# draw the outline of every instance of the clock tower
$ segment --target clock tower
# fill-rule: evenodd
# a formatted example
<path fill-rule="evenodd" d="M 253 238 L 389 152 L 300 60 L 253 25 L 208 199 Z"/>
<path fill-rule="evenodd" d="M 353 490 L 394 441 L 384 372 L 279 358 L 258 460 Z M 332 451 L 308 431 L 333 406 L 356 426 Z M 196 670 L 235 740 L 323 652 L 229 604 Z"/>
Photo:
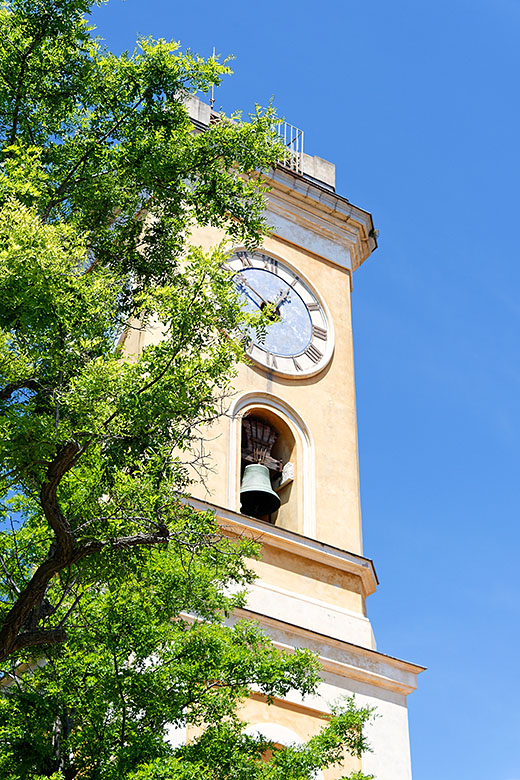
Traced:
<path fill-rule="evenodd" d="M 274 230 L 254 252 L 237 245 L 227 261 L 248 311 L 267 310 L 269 323 L 262 339 L 251 333 L 248 344 L 249 363 L 240 366 L 230 411 L 213 426 L 207 447 L 215 468 L 191 503 L 202 509 L 213 508 L 227 534 L 252 537 L 261 543 L 261 558 L 251 564 L 259 576 L 250 591 L 247 607 L 236 616 L 256 620 L 281 648 L 307 647 L 319 655 L 323 679 L 317 696 L 303 699 L 296 693 L 267 706 L 260 696 L 252 695 L 241 713 L 252 729 L 279 743 L 303 741 L 318 733 L 329 710 L 342 697 L 355 694 L 357 704 L 375 707 L 378 715 L 366 731 L 373 750 L 360 760 L 348 757 L 341 768 L 323 770 L 321 780 L 333 780 L 355 770 L 374 774 L 378 780 L 410 780 L 411 773 L 406 696 L 415 689 L 417 676 L 424 668 L 383 653 L 377 648 L 365 603 L 378 584 L 373 562 L 363 552 L 359 483 L 351 303 L 353 274 L 377 246 L 371 215 L 335 192 L 335 165 L 303 153 L 299 131 L 289 127 L 290 143 L 285 160 L 271 175 L 266 219 Z M 214 119 L 210 107 L 193 97 L 187 105 L 195 125 L 201 130 Z M 191 241 L 209 250 L 224 237 L 213 228 L 195 228 Z M 250 471 L 260 465 L 260 473 Z"/>

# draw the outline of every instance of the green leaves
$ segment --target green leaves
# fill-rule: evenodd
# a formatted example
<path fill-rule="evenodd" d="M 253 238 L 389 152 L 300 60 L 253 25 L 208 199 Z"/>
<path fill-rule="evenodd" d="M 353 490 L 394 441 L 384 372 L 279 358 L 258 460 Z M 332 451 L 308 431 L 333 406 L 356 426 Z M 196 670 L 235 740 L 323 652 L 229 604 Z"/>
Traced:
<path fill-rule="evenodd" d="M 310 779 L 315 770 L 341 761 L 344 747 L 357 756 L 367 747 L 361 731 L 370 716 L 369 709 L 357 709 L 352 699 L 335 712 L 324 730 L 306 744 L 281 747 L 243 733 L 245 725 L 234 712 L 252 688 L 268 698 L 282 697 L 295 687 L 303 694 L 315 692 L 318 681 L 318 661 L 309 652 L 280 653 L 255 623 L 241 622 L 230 628 L 221 622 L 222 608 L 227 599 L 219 583 L 235 576 L 234 567 L 243 552 L 217 535 L 213 519 L 186 508 L 181 530 L 167 550 L 152 549 L 132 561 L 132 555 L 121 558 L 122 568 L 116 570 L 113 559 L 107 562 L 107 586 L 101 591 L 83 579 L 81 607 L 65 645 L 45 653 L 45 664 L 33 665 L 30 674 L 21 674 L 0 699 L 3 727 L 0 733 L 0 773 L 24 779 L 39 773 L 45 776 L 61 766 L 65 778 L 78 776 L 99 780 L 210 777 L 214 780 Z M 175 748 L 165 741 L 168 723 L 198 728 L 187 746 Z M 26 745 L 30 718 L 31 748 Z"/>
<path fill-rule="evenodd" d="M 134 52 L 117 57 L 103 49 L 91 36 L 82 15 L 91 3 L 57 0 L 40 8 L 13 1 L 0 13 L 0 33 L 7 44 L 0 56 L 0 133 L 3 137 L 3 182 L 0 176 L 0 197 L 14 196 L 37 209 L 46 221 L 66 220 L 87 236 L 87 242 L 98 260 L 132 275 L 134 289 L 152 281 L 165 284 L 185 246 L 189 230 L 194 221 L 226 228 L 233 238 L 255 243 L 266 226 L 263 217 L 263 185 L 257 176 L 244 178 L 244 174 L 266 170 L 275 163 L 280 151 L 274 132 L 275 114 L 270 107 L 265 113 L 257 109 L 248 121 L 222 119 L 201 133 L 195 133 L 184 106 L 186 96 L 198 90 L 205 92 L 231 72 L 228 66 L 213 58 L 207 61 L 190 53 L 182 54 L 177 43 L 143 38 Z M 145 208 L 150 208 L 159 220 L 144 226 L 139 218 Z"/>
<path fill-rule="evenodd" d="M 0 32 L 7 44 L 0 54 L 0 344 L 0 476 L 5 496 L 18 495 L 30 499 L 20 517 L 26 525 L 48 523 L 50 536 L 37 545 L 30 591 L 15 599 L 1 631 L 0 656 L 10 653 L 30 615 L 34 629 L 53 618 L 36 613 L 54 574 L 107 547 L 128 546 L 166 543 L 175 512 L 173 496 L 189 484 L 188 464 L 199 427 L 222 412 L 241 348 L 236 335 L 245 318 L 227 271 L 222 271 L 223 247 L 208 255 L 186 245 L 195 218 L 253 240 L 262 228 L 263 186 L 244 177 L 251 167 L 261 169 L 275 160 L 271 110 L 252 119 L 256 137 L 244 151 L 248 123 L 226 122 L 197 134 L 184 105 L 188 92 L 209 87 L 229 71 L 225 65 L 180 52 L 174 42 L 142 40 L 134 53 L 115 57 L 94 40 L 82 15 L 91 5 L 80 0 L 58 0 L 42 5 L 14 0 L 0 11 Z M 161 343 L 141 341 L 151 322 L 163 336 Z M 110 514 L 99 510 L 104 496 L 110 496 Z M 246 195 L 251 216 L 241 212 Z M 59 546 L 49 549 L 54 533 Z"/>
<path fill-rule="evenodd" d="M 188 244 L 194 224 L 215 226 L 228 234 L 230 242 L 256 246 L 265 230 L 263 173 L 280 156 L 273 109 L 256 110 L 248 119 L 221 116 L 206 129 L 193 124 L 185 108 L 188 96 L 220 82 L 230 71 L 227 64 L 181 52 L 177 43 L 142 39 L 134 51 L 118 57 L 104 50 L 84 18 L 93 4 L 87 0 L 10 0 L 0 8 L 0 485 L 0 657 L 4 663 L 0 692 L 0 775 L 11 780 L 153 780 L 310 778 L 315 768 L 336 762 L 344 743 L 355 755 L 365 748 L 361 730 L 370 713 L 348 704 L 309 745 L 279 749 L 259 738 L 245 736 L 236 709 L 253 688 L 269 702 L 295 688 L 304 694 L 316 691 L 319 665 L 309 652 L 280 653 L 254 623 L 228 624 L 254 576 L 246 561 L 259 553 L 253 541 L 226 539 L 211 513 L 196 512 L 181 499 L 195 469 L 205 467 L 194 454 L 200 431 L 226 408 L 245 327 L 262 327 L 262 320 L 244 314 L 229 272 L 223 269 L 227 244 L 207 253 Z M 165 739 L 169 723 L 199 729 L 188 746 L 174 749 Z"/>

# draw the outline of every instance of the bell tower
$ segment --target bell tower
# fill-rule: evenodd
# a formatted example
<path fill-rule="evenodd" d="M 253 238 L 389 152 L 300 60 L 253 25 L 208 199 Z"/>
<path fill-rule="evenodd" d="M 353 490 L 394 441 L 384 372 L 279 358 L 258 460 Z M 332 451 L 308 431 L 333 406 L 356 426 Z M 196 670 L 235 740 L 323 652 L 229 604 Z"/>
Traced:
<path fill-rule="evenodd" d="M 371 215 L 335 191 L 335 165 L 321 158 L 303 153 L 301 132 L 289 126 L 282 129 L 288 142 L 285 158 L 271 174 L 267 216 L 272 232 L 254 252 L 237 245 L 227 261 L 245 305 L 251 312 L 267 308 L 270 323 L 262 339 L 252 332 L 248 346 L 249 363 L 240 367 L 229 412 L 214 425 L 208 447 L 216 470 L 209 474 L 206 490 L 192 499 L 194 506 L 215 511 L 227 533 L 256 538 L 262 545 L 261 559 L 252 563 L 258 574 L 245 609 L 237 616 L 256 620 L 281 648 L 308 647 L 319 655 L 324 675 L 319 694 L 311 700 L 291 695 L 268 706 L 253 694 L 245 705 L 243 715 L 255 730 L 280 743 L 306 740 L 319 731 L 330 708 L 342 696 L 355 694 L 358 703 L 375 707 L 379 717 L 367 729 L 373 751 L 360 760 L 348 759 L 343 767 L 322 773 L 323 780 L 332 780 L 354 770 L 376 775 L 377 780 L 411 780 L 411 771 L 406 698 L 416 687 L 417 676 L 424 668 L 378 651 L 365 603 L 378 584 L 373 562 L 364 555 L 362 540 L 351 305 L 353 274 L 377 247 Z M 191 97 L 188 110 L 200 129 L 213 120 L 210 107 Z M 192 243 L 210 249 L 224 237 L 212 228 L 195 228 Z"/>

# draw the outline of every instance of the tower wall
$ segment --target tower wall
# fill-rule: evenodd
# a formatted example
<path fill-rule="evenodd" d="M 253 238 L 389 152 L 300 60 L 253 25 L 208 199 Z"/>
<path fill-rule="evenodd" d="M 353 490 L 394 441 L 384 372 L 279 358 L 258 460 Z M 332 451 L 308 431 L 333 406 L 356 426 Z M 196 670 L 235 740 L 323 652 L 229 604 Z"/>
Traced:
<path fill-rule="evenodd" d="M 231 536 L 251 536 L 262 544 L 261 559 L 250 563 L 259 576 L 250 591 L 248 606 L 232 619 L 245 617 L 256 620 L 283 650 L 306 646 L 319 655 L 324 675 L 317 696 L 302 700 L 294 694 L 269 706 L 255 693 L 243 708 L 250 725 L 280 742 L 290 734 L 304 741 L 317 732 L 339 698 L 354 693 L 358 703 L 376 707 L 378 716 L 368 729 L 373 751 L 358 761 L 347 757 L 342 767 L 325 771 L 321 780 L 333 780 L 348 771 L 360 770 L 377 775 L 378 780 L 411 780 L 411 771 L 406 700 L 423 668 L 378 652 L 366 609 L 366 601 L 378 584 L 372 561 L 363 556 L 361 523 L 351 306 L 352 274 L 376 247 L 371 216 L 334 192 L 334 166 L 321 158 L 304 156 L 302 174 L 280 167 L 272 173 L 267 217 L 274 231 L 242 267 L 242 278 L 280 280 L 280 299 L 296 300 L 298 290 L 313 324 L 314 351 L 277 361 L 290 368 L 282 370 L 262 344 L 252 348 L 250 362 L 240 366 L 233 395 L 227 402 L 228 412 L 210 427 L 206 446 L 213 468 L 194 492 L 193 505 L 201 509 L 214 509 L 225 533 Z M 244 465 L 242 420 L 246 415 L 256 416 L 278 431 L 281 443 L 276 454 L 286 464 L 279 480 L 280 509 L 268 518 L 246 517 L 240 510 L 240 479 Z M 210 250 L 226 237 L 212 228 L 195 228 L 191 243 Z M 136 334 L 126 347 L 132 352 L 161 337 L 153 328 Z M 280 265 L 273 275 L 263 277 L 260 256 Z M 194 117 L 201 123 L 210 110 L 199 101 L 194 101 Z M 256 276 L 251 275 L 251 262 L 256 263 Z M 232 254 L 243 247 L 229 247 Z"/>

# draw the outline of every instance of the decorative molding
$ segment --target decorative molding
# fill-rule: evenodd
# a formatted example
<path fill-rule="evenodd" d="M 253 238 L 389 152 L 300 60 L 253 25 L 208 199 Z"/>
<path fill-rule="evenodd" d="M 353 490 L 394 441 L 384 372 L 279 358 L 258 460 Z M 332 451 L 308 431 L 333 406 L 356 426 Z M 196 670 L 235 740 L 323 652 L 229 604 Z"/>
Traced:
<path fill-rule="evenodd" d="M 374 228 L 371 214 L 356 206 L 329 189 L 310 182 L 303 177 L 294 176 L 291 172 L 278 169 L 271 174 L 270 181 L 272 189 L 269 195 L 267 210 L 285 217 L 291 222 L 295 221 L 315 235 L 342 246 L 351 253 L 351 265 L 329 256 L 328 252 L 323 256 L 338 265 L 356 270 L 377 247 L 377 242 L 371 234 Z"/>
<path fill-rule="evenodd" d="M 363 590 L 363 595 L 367 596 L 375 592 L 378 582 L 373 563 L 371 560 L 360 555 L 339 549 L 320 541 L 256 519 L 193 497 L 184 499 L 196 509 L 203 511 L 213 510 L 224 528 L 229 530 L 236 536 L 246 536 L 255 539 L 259 542 L 291 553 L 296 556 L 323 563 L 333 568 L 350 573 L 360 578 Z"/>
<path fill-rule="evenodd" d="M 379 688 L 390 690 L 406 696 L 417 688 L 417 676 L 426 668 L 415 664 L 383 654 L 375 650 L 363 647 L 298 626 L 281 621 L 247 609 L 236 609 L 234 615 L 236 619 L 244 618 L 253 619 L 259 624 L 268 627 L 273 643 L 280 649 L 291 651 L 296 647 L 308 646 L 315 651 L 318 647 L 319 660 L 323 670 Z M 273 629 L 278 631 L 280 635 L 277 639 L 273 634 Z M 304 645 L 302 640 L 307 640 Z"/>
<path fill-rule="evenodd" d="M 298 249 L 303 249 L 307 252 L 312 251 L 314 256 L 332 263 L 336 266 L 351 273 L 353 265 L 351 247 L 347 242 L 338 240 L 327 231 L 322 231 L 316 223 L 309 220 L 297 218 L 290 212 L 282 207 L 273 200 L 267 210 L 266 217 L 272 229 L 271 235 Z"/>
<path fill-rule="evenodd" d="M 322 631 L 341 640 L 353 642 L 360 646 L 376 649 L 375 639 L 369 619 L 364 614 L 343 607 L 333 602 L 317 598 L 267 582 L 260 577 L 249 587 L 248 606 L 249 611 L 259 611 L 269 617 L 280 620 L 296 621 L 304 628 L 312 628 L 318 624 Z"/>
<path fill-rule="evenodd" d="M 369 619 L 363 614 L 341 606 L 331 602 L 324 601 L 300 592 L 293 591 L 271 583 L 269 583 L 262 579 L 258 579 L 253 583 L 253 587 L 261 589 L 265 589 L 281 595 L 296 599 L 300 601 L 330 610 L 339 614 L 359 620 L 366 624 L 370 625 Z"/>

